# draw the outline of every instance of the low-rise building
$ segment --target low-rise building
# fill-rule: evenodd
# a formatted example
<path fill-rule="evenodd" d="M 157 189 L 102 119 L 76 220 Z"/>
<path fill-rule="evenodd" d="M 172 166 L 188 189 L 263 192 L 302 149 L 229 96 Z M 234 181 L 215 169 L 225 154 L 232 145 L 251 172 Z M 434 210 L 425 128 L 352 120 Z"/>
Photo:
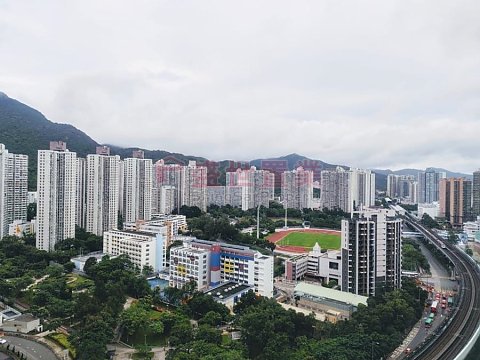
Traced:
<path fill-rule="evenodd" d="M 193 280 L 197 285 L 197 290 L 206 290 L 209 286 L 209 277 L 210 251 L 206 249 L 200 249 L 189 246 L 182 246 L 178 247 L 174 247 L 170 249 L 169 274 L 169 286 L 172 287 L 181 288 L 187 283 Z"/>
<path fill-rule="evenodd" d="M 429 216 L 433 219 L 434 219 L 440 216 L 440 205 L 437 201 L 432 203 L 424 203 L 418 204 L 418 218 L 422 218 L 424 214 L 430 215 Z"/>
<path fill-rule="evenodd" d="M 475 241 L 477 233 L 480 234 L 480 216 L 478 216 L 476 221 L 474 221 L 464 222 L 463 227 L 463 231 L 466 235 L 468 239 L 468 241 Z"/>
<path fill-rule="evenodd" d="M 234 245 L 221 242 L 217 242 L 195 239 L 185 240 L 184 246 L 171 248 L 170 253 L 170 274 L 176 271 L 174 266 L 172 269 L 172 255 L 175 259 L 177 253 L 186 253 L 192 249 L 203 250 L 208 254 L 207 284 L 211 287 L 217 286 L 225 282 L 232 281 L 241 284 L 253 285 L 256 293 L 262 296 L 269 297 L 273 297 L 273 256 L 264 255 L 245 246 Z M 193 265 L 192 270 L 201 270 Z M 194 274 L 196 278 L 200 278 Z"/>
<path fill-rule="evenodd" d="M 180 232 L 186 231 L 188 228 L 186 218 L 184 215 L 176 215 L 152 214 L 152 220 L 144 221 L 128 222 L 124 223 L 124 230 L 131 231 L 138 231 L 151 234 L 153 235 L 160 234 L 166 239 L 166 245 L 167 247 L 173 242 Z"/>
<path fill-rule="evenodd" d="M 301 254 L 285 260 L 285 279 L 292 281 L 296 281 L 303 278 L 307 272 L 308 264 L 308 255 L 304 254 Z"/>
<path fill-rule="evenodd" d="M 319 311 L 331 315 L 335 314 L 338 320 L 351 318 L 350 317 L 354 311 L 355 312 L 360 304 L 367 306 L 368 297 L 340 291 L 304 282 L 300 282 L 294 289 L 294 297 L 297 306 L 315 311 Z"/>
<path fill-rule="evenodd" d="M 40 319 L 36 317 L 31 314 L 23 314 L 13 309 L 9 308 L 7 310 L 0 312 L 0 330 L 12 332 L 17 332 L 26 334 L 34 331 L 38 332 L 42 330 L 42 325 L 40 325 Z"/>
<path fill-rule="evenodd" d="M 101 261 L 103 257 L 108 255 L 102 252 L 95 252 L 88 254 L 84 255 L 75 257 L 70 260 L 75 264 L 75 269 L 81 272 L 84 272 L 84 267 L 87 260 L 91 258 L 95 258 L 96 261 L 99 262 Z M 112 259 L 115 256 L 111 256 Z"/>
<path fill-rule="evenodd" d="M 327 250 L 326 252 L 322 252 L 321 247 L 316 243 L 312 250 L 307 254 L 303 254 L 295 256 L 285 261 L 285 277 L 287 280 L 294 281 L 301 279 L 307 276 L 318 278 L 327 283 L 331 280 L 335 280 L 341 286 L 342 272 L 342 261 L 341 252 L 337 250 Z"/>
<path fill-rule="evenodd" d="M 234 306 L 241 298 L 244 295 L 255 288 L 251 285 L 245 284 L 240 284 L 233 282 L 228 282 L 219 286 L 212 288 L 208 290 L 207 294 L 211 295 L 216 301 L 223 304 L 232 312 Z"/>
<path fill-rule="evenodd" d="M 158 234 L 154 235 L 150 233 L 135 231 L 126 231 L 113 230 L 104 232 L 103 241 L 103 253 L 110 255 L 120 255 L 124 254 L 129 256 L 133 264 L 141 270 L 146 266 L 151 266 L 155 272 L 160 272 L 165 268 L 166 262 L 166 243 L 162 234 Z"/>
<path fill-rule="evenodd" d="M 35 220 L 30 221 L 26 222 L 21 220 L 14 220 L 14 222 L 10 224 L 9 223 L 9 227 L 8 234 L 11 236 L 15 236 L 21 238 L 25 235 L 35 234 Z"/>

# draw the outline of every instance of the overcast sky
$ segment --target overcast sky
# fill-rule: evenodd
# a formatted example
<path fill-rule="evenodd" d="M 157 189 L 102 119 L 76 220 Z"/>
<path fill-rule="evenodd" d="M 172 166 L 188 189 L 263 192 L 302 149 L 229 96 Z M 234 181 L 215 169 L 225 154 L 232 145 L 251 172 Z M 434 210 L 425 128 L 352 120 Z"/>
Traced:
<path fill-rule="evenodd" d="M 313 1 L 186 1 L 117 1 L 47 1 L 0 0 L 0 90 L 42 112 L 52 121 L 72 124 L 102 143 L 158 149 L 207 157 L 214 160 L 227 159 L 243 160 L 284 155 L 294 152 L 328 162 L 368 168 L 392 168 L 437 166 L 470 173 L 480 167 L 480 2 L 476 0 L 390 1 L 386 0 L 360 1 L 317 0 Z"/>

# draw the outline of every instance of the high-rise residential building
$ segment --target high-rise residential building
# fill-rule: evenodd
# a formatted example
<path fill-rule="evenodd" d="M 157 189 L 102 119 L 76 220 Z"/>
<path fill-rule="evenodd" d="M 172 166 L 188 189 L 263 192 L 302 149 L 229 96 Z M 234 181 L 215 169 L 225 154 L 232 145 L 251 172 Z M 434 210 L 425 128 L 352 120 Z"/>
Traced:
<path fill-rule="evenodd" d="M 472 192 L 472 212 L 474 216 L 480 216 L 480 169 L 473 173 Z"/>
<path fill-rule="evenodd" d="M 164 160 L 158 160 L 154 166 L 154 187 L 157 192 L 157 199 L 158 203 L 163 203 L 162 194 L 166 194 L 162 190 L 162 186 L 168 185 L 175 188 L 168 188 L 168 196 L 171 196 L 172 190 L 174 190 L 174 208 L 179 209 L 182 205 L 199 207 L 202 211 L 206 211 L 207 203 L 207 168 L 203 166 L 197 166 L 196 161 L 190 161 L 187 166 L 175 164 L 165 164 Z"/>
<path fill-rule="evenodd" d="M 135 157 L 124 159 L 123 164 L 124 181 L 123 217 L 124 222 L 133 222 L 139 220 L 151 220 L 152 198 L 152 170 L 153 172 L 152 159 L 143 159 L 143 153 L 137 151 L 133 153 Z"/>
<path fill-rule="evenodd" d="M 120 171 L 119 165 L 120 159 L 119 155 L 114 156 L 110 155 L 109 147 L 97 147 L 96 154 L 87 155 L 86 164 L 86 230 L 100 236 L 106 231 L 118 228 L 118 219 L 119 205 L 118 200 L 119 185 L 118 183 Z"/>
<path fill-rule="evenodd" d="M 192 206 L 196 206 L 203 211 L 207 211 L 207 167 L 201 166 L 197 166 L 195 161 L 189 161 L 188 166 L 183 167 L 183 174 L 182 179 L 183 181 L 181 191 L 181 205 Z"/>
<path fill-rule="evenodd" d="M 76 192 L 77 168 L 76 153 L 68 151 L 64 142 L 50 142 L 50 150 L 38 150 L 38 157 L 37 184 L 38 197 L 37 208 L 37 220 L 36 247 L 41 250 L 52 251 L 56 243 L 75 236 L 76 208 Z"/>
<path fill-rule="evenodd" d="M 431 203 L 439 201 L 439 185 L 440 179 L 446 178 L 446 172 L 439 172 L 431 168 L 427 168 L 425 172 L 418 172 L 418 194 L 417 199 L 419 203 Z"/>
<path fill-rule="evenodd" d="M 239 187 L 241 190 L 241 205 L 242 210 L 246 210 L 260 206 L 269 207 L 269 202 L 274 199 L 275 176 L 272 172 L 265 170 L 258 170 L 253 165 L 251 168 L 246 170 L 238 169 L 234 172 L 226 172 L 226 204 L 233 206 L 239 206 L 238 203 Z"/>
<path fill-rule="evenodd" d="M 157 212 L 163 212 L 159 210 L 160 206 L 158 203 L 162 203 L 164 201 L 162 198 L 162 186 L 169 186 L 168 191 L 168 196 L 171 196 L 173 190 L 173 209 L 179 209 L 182 204 L 182 196 L 181 198 L 183 182 L 182 180 L 183 176 L 183 166 L 176 164 L 165 164 L 164 160 L 158 160 L 154 165 L 154 187 L 157 192 Z"/>
<path fill-rule="evenodd" d="M 389 174 L 387 177 L 387 196 L 393 199 L 398 199 L 405 203 L 417 203 L 417 182 L 415 176 L 411 175 L 401 175 Z"/>
<path fill-rule="evenodd" d="M 387 188 L 386 195 L 391 198 L 396 198 L 399 196 L 398 193 L 398 181 L 400 177 L 399 175 L 392 174 L 388 174 L 387 177 Z"/>
<path fill-rule="evenodd" d="M 124 215 L 123 210 L 124 212 L 124 193 L 125 189 L 124 184 L 125 183 L 124 162 L 125 161 L 121 160 L 118 165 L 119 169 L 118 178 L 118 193 L 119 215 L 119 223 L 123 223 Z"/>
<path fill-rule="evenodd" d="M 242 208 L 243 200 L 244 187 L 240 186 L 231 186 L 227 185 L 226 188 L 226 192 L 225 203 L 233 207 L 235 207 Z"/>
<path fill-rule="evenodd" d="M 171 214 L 174 210 L 176 208 L 175 204 L 175 200 L 176 188 L 170 185 L 164 185 L 157 189 L 157 213 L 162 214 Z"/>
<path fill-rule="evenodd" d="M 375 173 L 369 170 L 365 170 L 353 168 L 350 168 L 349 173 L 349 212 L 351 212 L 360 209 L 362 206 L 365 207 L 375 206 Z"/>
<path fill-rule="evenodd" d="M 26 221 L 27 217 L 28 183 L 28 156 L 19 154 L 10 154 L 3 144 L 0 144 L 0 240 L 8 234 L 10 224 L 17 220 Z"/>
<path fill-rule="evenodd" d="M 299 166 L 296 170 L 284 172 L 282 175 L 282 181 L 281 196 L 285 206 L 289 208 L 301 209 L 313 207 L 313 172 L 306 170 Z"/>
<path fill-rule="evenodd" d="M 334 170 L 324 170 L 321 172 L 320 197 L 320 209 L 340 209 L 345 212 L 349 212 L 349 173 L 339 166 Z"/>
<path fill-rule="evenodd" d="M 463 222 L 471 220 L 472 216 L 472 182 L 461 178 L 440 179 L 439 190 L 440 216 L 445 217 L 452 227 L 458 228 L 462 227 Z"/>
<path fill-rule="evenodd" d="M 76 189 L 76 225 L 84 229 L 85 229 L 86 225 L 86 163 L 86 158 L 77 158 L 76 162 L 77 166 Z"/>
<path fill-rule="evenodd" d="M 351 219 L 342 221 L 342 291 L 350 292 L 359 295 L 370 296 L 401 287 L 401 244 L 402 220 L 397 217 L 394 210 L 380 209 L 367 209 L 352 213 Z"/>
<path fill-rule="evenodd" d="M 208 186 L 207 189 L 207 205 L 212 205 L 223 206 L 225 205 L 226 193 L 226 187 L 224 186 Z"/>

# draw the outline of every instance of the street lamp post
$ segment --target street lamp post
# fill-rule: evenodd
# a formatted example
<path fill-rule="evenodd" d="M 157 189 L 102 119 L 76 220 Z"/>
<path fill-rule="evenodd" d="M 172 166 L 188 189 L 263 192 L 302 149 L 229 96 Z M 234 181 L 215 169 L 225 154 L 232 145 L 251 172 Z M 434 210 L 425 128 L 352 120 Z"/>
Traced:
<path fill-rule="evenodd" d="M 371 360 L 374 360 L 374 345 L 379 345 L 379 342 L 376 342 L 372 341 L 371 344 Z"/>
<path fill-rule="evenodd" d="M 260 227 L 259 219 L 260 209 L 260 205 L 258 205 L 257 208 L 257 239 L 259 239 L 259 225 Z"/>

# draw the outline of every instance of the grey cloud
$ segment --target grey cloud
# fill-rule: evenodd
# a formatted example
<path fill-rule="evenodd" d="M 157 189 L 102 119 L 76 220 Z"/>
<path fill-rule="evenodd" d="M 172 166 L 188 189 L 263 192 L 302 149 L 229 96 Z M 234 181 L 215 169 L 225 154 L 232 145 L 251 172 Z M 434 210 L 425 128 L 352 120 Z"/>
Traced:
<path fill-rule="evenodd" d="M 288 2 L 284 1 L 152 2 L 83 1 L 78 3 L 59 1 L 10 1 L 0 2 L 0 83 L 4 92 L 36 107 L 53 120 L 71 123 L 101 142 L 195 154 L 217 160 L 226 158 L 243 159 L 281 155 L 294 152 L 329 162 L 362 167 L 418 167 L 435 166 L 469 172 L 479 167 L 480 131 L 478 96 L 480 91 L 479 2 L 471 0 L 447 1 L 310 1 Z"/>

